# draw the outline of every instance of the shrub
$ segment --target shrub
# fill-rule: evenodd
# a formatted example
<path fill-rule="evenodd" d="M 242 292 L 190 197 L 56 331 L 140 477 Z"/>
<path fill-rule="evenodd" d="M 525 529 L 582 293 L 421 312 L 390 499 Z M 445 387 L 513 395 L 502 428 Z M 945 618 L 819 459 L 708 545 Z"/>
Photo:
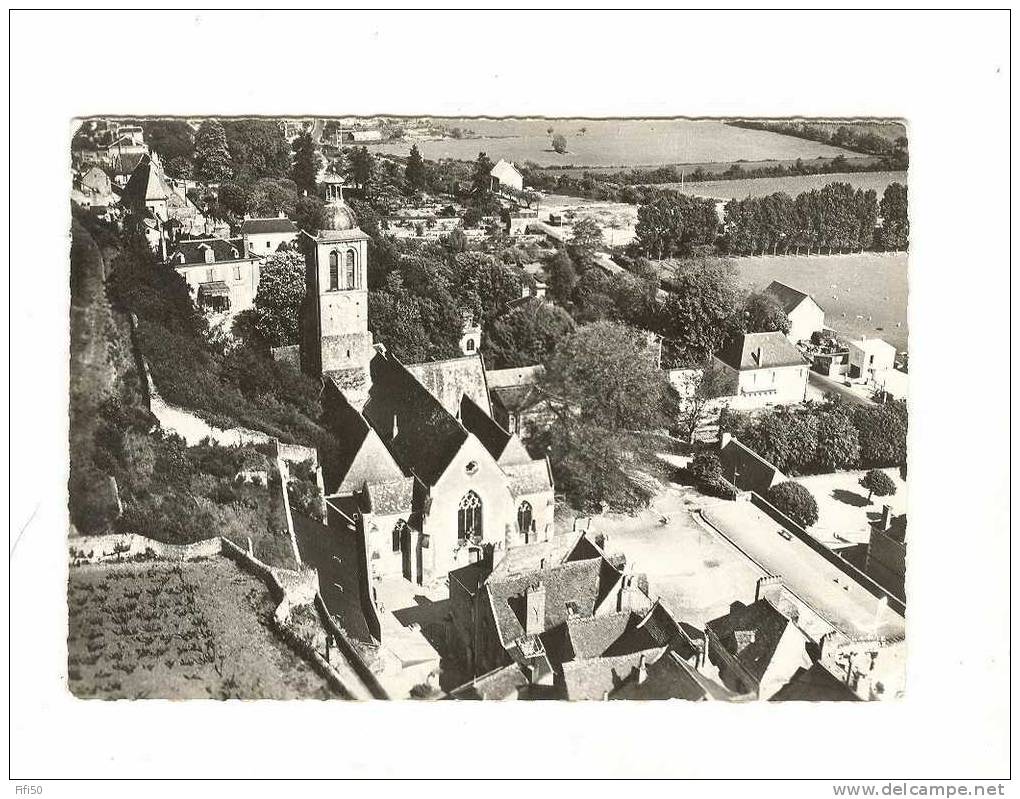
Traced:
<path fill-rule="evenodd" d="M 716 485 L 722 477 L 722 469 L 719 455 L 715 452 L 705 450 L 697 453 L 691 461 L 690 472 L 693 479 L 703 485 Z"/>
<path fill-rule="evenodd" d="M 818 519 L 818 508 L 815 499 L 805 487 L 793 481 L 787 481 L 773 486 L 767 493 L 767 500 L 775 507 L 802 527 L 807 527 L 816 523 Z"/>
<path fill-rule="evenodd" d="M 896 486 L 892 479 L 885 473 L 876 469 L 871 469 L 860 479 L 860 485 L 869 492 L 868 499 L 870 503 L 873 495 L 881 497 L 886 496 L 890 496 L 896 493 Z"/>

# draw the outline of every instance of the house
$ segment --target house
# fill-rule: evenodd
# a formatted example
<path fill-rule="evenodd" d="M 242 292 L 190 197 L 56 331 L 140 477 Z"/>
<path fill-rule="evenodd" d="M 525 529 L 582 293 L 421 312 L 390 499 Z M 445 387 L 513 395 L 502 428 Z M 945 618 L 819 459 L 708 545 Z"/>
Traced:
<path fill-rule="evenodd" d="M 537 222 L 539 217 L 537 210 L 519 208 L 505 211 L 503 215 L 503 222 L 506 226 L 506 231 L 509 236 L 518 236 L 526 234 L 529 226 Z"/>
<path fill-rule="evenodd" d="M 886 373 L 894 368 L 896 353 L 895 347 L 879 338 L 865 338 L 858 340 L 850 340 L 849 345 L 849 369 L 848 374 L 851 379 L 860 379 L 878 385 L 883 384 Z"/>
<path fill-rule="evenodd" d="M 640 663 L 629 678 L 624 680 L 607 695 L 609 700 L 661 700 L 678 699 L 690 701 L 707 701 L 731 698 L 733 694 L 704 675 L 697 668 L 674 651 L 668 651 L 661 657 L 649 663 Z"/>
<path fill-rule="evenodd" d="M 115 203 L 117 198 L 113 191 L 112 183 L 107 173 L 99 165 L 91 165 L 83 169 L 74 179 L 71 194 L 72 201 L 83 208 L 105 208 Z"/>
<path fill-rule="evenodd" d="M 547 423 L 551 416 L 547 399 L 537 386 L 544 372 L 545 367 L 541 365 L 528 366 L 486 371 L 486 376 L 493 412 L 493 418 L 505 429 L 518 435 L 524 435 Z"/>
<path fill-rule="evenodd" d="M 548 281 L 548 277 L 544 265 L 540 262 L 533 262 L 528 264 L 523 264 L 522 269 L 526 275 L 526 279 L 522 285 L 522 299 L 533 297 L 542 299 L 547 295 Z"/>
<path fill-rule="evenodd" d="M 804 341 L 811 338 L 812 333 L 821 332 L 824 328 L 825 312 L 812 296 L 789 286 L 778 281 L 772 281 L 766 289 L 766 293 L 773 295 L 779 302 L 790 321 L 791 327 L 787 335 L 792 342 Z"/>
<path fill-rule="evenodd" d="M 339 498 L 358 507 L 354 534 L 362 541 L 371 578 L 398 577 L 426 586 L 444 579 L 453 568 L 480 559 L 485 551 L 548 534 L 552 527 L 553 483 L 548 460 L 531 458 L 517 437 L 494 421 L 480 354 L 405 366 L 381 344 L 375 344 L 368 328 L 367 275 L 368 236 L 358 228 L 355 214 L 338 198 L 326 204 L 323 228 L 307 236 L 306 304 L 303 314 L 302 370 L 323 380 L 324 422 L 340 443 L 338 454 L 324 466 L 325 496 Z"/>
<path fill-rule="evenodd" d="M 628 573 L 623 555 L 608 556 L 603 549 L 605 538 L 582 531 L 508 549 L 494 565 L 489 556 L 449 574 L 452 626 L 464 650 L 463 660 L 474 673 L 494 674 L 514 664 L 527 674 L 552 674 L 552 696 L 569 699 L 604 699 L 637 674 L 666 655 L 679 657 L 686 663 L 696 663 L 702 651 L 660 602 L 648 598 L 645 577 Z M 541 698 L 551 695 L 547 688 Z"/>
<path fill-rule="evenodd" d="M 889 505 L 885 505 L 879 520 L 872 524 L 866 555 L 865 568 L 866 573 L 900 599 L 905 599 L 905 581 L 906 535 L 907 519 L 905 514 L 891 517 Z"/>
<path fill-rule="evenodd" d="M 705 629 L 709 659 L 718 669 L 723 684 L 731 690 L 759 699 L 768 699 L 785 686 L 799 669 L 810 669 L 812 662 L 807 652 L 808 637 L 766 599 L 760 599 L 750 605 L 735 602 L 728 614 L 708 622 Z"/>
<path fill-rule="evenodd" d="M 523 191 L 523 176 L 513 163 L 500 158 L 490 172 L 492 192 L 500 193 L 516 191 L 517 192 Z"/>
<path fill-rule="evenodd" d="M 204 238 L 200 239 L 181 239 L 171 246 L 167 261 L 186 281 L 196 303 L 199 307 L 221 313 L 235 314 L 252 307 L 259 283 L 259 258 L 246 255 L 243 239 Z"/>
<path fill-rule="evenodd" d="M 250 254 L 263 256 L 271 254 L 277 251 L 281 245 L 293 243 L 297 240 L 300 232 L 295 223 L 282 214 L 278 217 L 270 218 L 247 218 L 242 221 L 240 231 L 247 244 L 247 249 Z"/>
<path fill-rule="evenodd" d="M 803 402 L 806 396 L 809 365 L 798 349 L 781 332 L 745 333 L 733 339 L 714 356 L 714 361 L 725 370 L 730 388 L 728 393 L 737 401 L 730 403 L 737 407 L 758 407 L 775 404 L 791 404 Z"/>

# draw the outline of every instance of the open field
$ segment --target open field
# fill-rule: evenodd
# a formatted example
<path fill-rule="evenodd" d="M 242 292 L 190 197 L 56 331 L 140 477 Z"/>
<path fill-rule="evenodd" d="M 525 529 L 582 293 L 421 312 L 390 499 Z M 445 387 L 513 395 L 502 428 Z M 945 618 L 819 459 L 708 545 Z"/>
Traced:
<path fill-rule="evenodd" d="M 174 564 L 153 562 L 71 567 L 68 588 L 69 625 L 68 642 L 68 672 L 70 692 L 81 698 L 260 699 L 329 698 L 336 695 L 316 672 L 273 634 L 266 624 L 276 606 L 263 583 L 227 559 L 216 559 Z"/>
<path fill-rule="evenodd" d="M 765 196 L 777 192 L 784 192 L 793 197 L 800 193 L 821 188 L 831 183 L 839 182 L 848 183 L 855 188 L 874 190 L 880 199 L 887 186 L 894 182 L 907 183 L 907 172 L 879 172 L 841 173 L 768 178 L 710 181 L 684 184 L 682 190 L 680 183 L 659 184 L 658 188 L 671 188 L 688 195 L 707 197 L 723 200 Z"/>
<path fill-rule="evenodd" d="M 854 154 L 836 147 L 773 133 L 732 127 L 715 120 L 671 119 L 636 120 L 532 119 L 445 119 L 448 129 L 456 126 L 474 131 L 475 138 L 427 140 L 416 142 L 424 158 L 434 160 L 445 158 L 473 161 L 482 150 L 494 160 L 531 161 L 543 166 L 654 166 L 670 164 L 728 161 L 833 157 L 841 153 L 848 157 Z M 412 142 L 388 142 L 368 145 L 370 152 L 407 156 Z M 549 127 L 566 138 L 568 151 L 561 155 L 551 149 L 551 136 L 546 132 Z"/>
<path fill-rule="evenodd" d="M 589 199 L 553 194 L 543 197 L 538 209 L 540 219 L 547 220 L 550 213 L 561 214 L 564 218 L 564 224 L 569 235 L 569 227 L 574 219 L 589 217 L 594 218 L 602 227 L 604 240 L 608 246 L 624 246 L 634 240 L 638 206 L 625 203 Z"/>
<path fill-rule="evenodd" d="M 740 282 L 749 288 L 763 289 L 774 279 L 812 295 L 826 312 L 826 325 L 852 337 L 868 336 L 882 338 L 903 352 L 908 346 L 907 298 L 908 290 L 907 253 L 866 253 L 843 255 L 741 257 L 732 259 L 738 270 Z"/>

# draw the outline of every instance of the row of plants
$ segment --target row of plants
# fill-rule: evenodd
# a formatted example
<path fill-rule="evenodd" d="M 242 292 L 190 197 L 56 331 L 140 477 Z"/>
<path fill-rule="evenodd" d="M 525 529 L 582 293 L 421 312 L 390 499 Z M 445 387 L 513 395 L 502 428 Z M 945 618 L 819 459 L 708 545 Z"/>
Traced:
<path fill-rule="evenodd" d="M 801 406 L 776 408 L 754 414 L 724 409 L 720 416 L 720 431 L 731 434 L 783 472 L 791 476 L 862 468 L 905 467 L 908 420 L 906 401 L 894 401 L 883 405 L 865 406 L 830 397 L 823 403 L 808 402 Z"/>

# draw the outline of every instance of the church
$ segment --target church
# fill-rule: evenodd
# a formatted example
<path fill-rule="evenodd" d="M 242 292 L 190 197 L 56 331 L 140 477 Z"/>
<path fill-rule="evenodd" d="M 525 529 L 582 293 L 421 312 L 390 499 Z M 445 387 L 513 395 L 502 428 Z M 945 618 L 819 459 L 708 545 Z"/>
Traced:
<path fill-rule="evenodd" d="M 355 214 L 343 201 L 337 190 L 325 207 L 323 227 L 314 234 L 303 232 L 306 261 L 306 294 L 302 312 L 302 370 L 323 380 L 324 421 L 340 443 L 340 453 L 323 471 L 327 500 L 341 523 L 361 537 L 369 579 L 401 575 L 415 584 L 428 585 L 445 578 L 451 570 L 481 559 L 484 553 L 496 553 L 553 536 L 554 484 L 547 458 L 533 459 L 517 436 L 508 432 L 493 419 L 483 360 L 476 350 L 463 357 L 406 366 L 374 340 L 368 328 L 368 235 L 359 229 Z"/>

